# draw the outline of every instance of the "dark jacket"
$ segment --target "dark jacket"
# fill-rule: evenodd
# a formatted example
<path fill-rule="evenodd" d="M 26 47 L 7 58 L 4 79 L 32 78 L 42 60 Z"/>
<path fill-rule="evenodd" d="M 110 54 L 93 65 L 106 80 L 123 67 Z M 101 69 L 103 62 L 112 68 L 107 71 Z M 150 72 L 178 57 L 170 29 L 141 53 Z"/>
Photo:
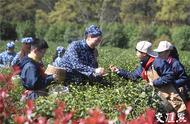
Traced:
<path fill-rule="evenodd" d="M 24 57 L 22 61 L 21 60 L 19 64 L 21 71 L 20 76 L 22 80 L 23 86 L 28 90 L 41 90 L 45 88 L 54 80 L 52 75 L 47 75 L 44 73 L 43 66 L 42 64 L 37 62 L 26 56 L 27 57 Z"/>
<path fill-rule="evenodd" d="M 183 85 L 188 85 L 189 81 L 188 77 L 185 71 L 184 67 L 179 60 L 178 60 L 174 58 L 169 57 L 168 61 L 167 59 L 168 63 L 172 66 L 173 73 L 174 71 L 175 79 L 175 85 L 178 87 L 185 86 Z"/>
<path fill-rule="evenodd" d="M 170 65 L 164 60 L 160 58 L 155 58 L 155 59 L 152 64 L 151 67 L 152 65 L 157 73 L 158 73 L 159 77 L 159 78 L 153 81 L 153 85 L 156 86 L 161 86 L 169 83 L 173 83 L 174 79 L 174 75 Z M 145 66 L 148 60 L 149 59 L 142 61 L 140 62 L 140 66 L 133 72 L 125 71 L 127 70 L 119 69 L 120 70 L 116 73 L 120 76 L 126 79 L 130 79 L 134 81 L 140 78 L 144 78 L 142 76 L 143 69 Z"/>

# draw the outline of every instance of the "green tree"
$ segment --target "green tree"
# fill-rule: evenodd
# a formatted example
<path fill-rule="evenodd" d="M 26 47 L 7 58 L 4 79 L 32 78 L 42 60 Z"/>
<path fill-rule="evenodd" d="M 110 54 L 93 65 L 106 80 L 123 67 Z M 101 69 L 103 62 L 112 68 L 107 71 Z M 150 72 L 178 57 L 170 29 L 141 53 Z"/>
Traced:
<path fill-rule="evenodd" d="M 124 26 L 122 24 L 116 23 L 104 23 L 102 26 L 102 30 L 104 31 L 103 34 L 103 41 L 102 45 L 113 46 L 123 48 L 127 48 L 128 46 L 128 37 L 124 34 L 124 30 L 123 32 Z"/>
<path fill-rule="evenodd" d="M 27 21 L 23 22 L 17 23 L 16 30 L 18 38 L 29 37 L 34 37 L 35 35 L 35 28 L 33 22 L 29 21 Z"/>
<path fill-rule="evenodd" d="M 47 32 L 49 28 L 48 16 L 46 12 L 45 14 L 45 12 L 41 10 L 37 10 L 36 13 L 35 19 L 36 17 L 35 22 L 35 31 L 36 29 L 35 35 L 40 38 L 44 38 L 44 37 Z"/>
<path fill-rule="evenodd" d="M 9 23 L 10 22 L 5 21 L 1 21 L 0 24 L 0 41 L 3 40 L 7 40 L 12 39 L 12 40 L 16 39 L 16 35 L 15 26 L 14 25 Z"/>
<path fill-rule="evenodd" d="M 176 46 L 180 49 L 182 50 L 186 50 L 190 51 L 190 26 L 185 25 L 183 26 L 179 26 L 172 29 L 172 39 L 175 45 Z"/>
<path fill-rule="evenodd" d="M 148 22 L 153 20 L 155 16 L 157 9 L 156 1 L 154 0 L 122 0 L 121 5 L 121 10 L 120 14 L 121 20 L 125 23 L 129 21 L 135 22 L 144 21 L 148 21 Z"/>
<path fill-rule="evenodd" d="M 53 23 L 55 24 L 51 25 L 49 29 L 48 29 L 46 34 L 45 35 L 45 39 L 49 42 L 64 42 L 65 41 L 64 38 L 64 34 L 67 27 L 67 24 L 65 23 Z"/>
<path fill-rule="evenodd" d="M 49 17 L 50 23 L 53 23 L 61 21 L 66 22 L 84 23 L 88 22 L 89 21 L 95 21 L 99 20 L 100 6 L 102 2 L 102 0 L 69 0 L 71 1 L 65 0 L 60 0 L 55 4 L 54 11 L 53 10 L 50 14 L 49 12 Z"/>
<path fill-rule="evenodd" d="M 117 1 L 113 0 L 104 0 L 101 8 L 100 19 L 101 24 L 102 22 L 106 23 L 107 22 L 117 22 L 121 19 L 119 19 L 120 8 L 121 0 L 115 0 Z"/>
<path fill-rule="evenodd" d="M 37 4 L 38 8 L 46 12 L 51 12 L 53 10 L 55 3 L 59 0 L 35 0 L 36 4 Z"/>
<path fill-rule="evenodd" d="M 84 22 L 86 23 L 90 21 L 97 21 L 95 22 L 99 21 L 101 10 L 102 12 L 101 7 L 102 5 L 104 0 L 77 0 L 77 5 L 79 9 L 79 11 L 78 11 L 80 16 L 79 16 L 78 20 L 80 20 L 80 22 Z"/>
<path fill-rule="evenodd" d="M 190 1 L 188 0 L 157 0 L 157 3 L 160 8 L 160 10 L 156 15 L 156 17 L 158 20 L 170 23 L 177 22 L 177 23 L 181 22 L 179 23 L 186 21 L 190 15 L 188 7 L 189 9 L 190 5 Z"/>
<path fill-rule="evenodd" d="M 77 12 L 76 14 L 77 8 L 73 6 L 77 5 L 76 4 L 76 1 L 73 1 L 61 0 L 59 1 L 55 4 L 55 6 L 54 11 L 50 12 L 49 15 L 49 19 L 50 23 L 52 23 L 64 21 L 72 21 L 76 20 L 77 16 Z"/>
<path fill-rule="evenodd" d="M 15 23 L 19 21 L 34 20 L 35 10 L 36 6 L 34 5 L 36 5 L 34 1 L 35 0 L 27 0 L 27 2 L 24 0 L 1 0 L 0 5 L 0 19 L 1 19 L 0 21 L 8 21 L 13 22 Z"/>

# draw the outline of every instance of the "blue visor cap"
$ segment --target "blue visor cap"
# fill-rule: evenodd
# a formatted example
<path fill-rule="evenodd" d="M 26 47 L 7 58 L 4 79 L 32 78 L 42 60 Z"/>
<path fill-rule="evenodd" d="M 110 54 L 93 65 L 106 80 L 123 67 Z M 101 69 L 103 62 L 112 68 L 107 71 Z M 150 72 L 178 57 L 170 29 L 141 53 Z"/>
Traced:
<path fill-rule="evenodd" d="M 8 50 L 10 48 L 14 48 L 15 47 L 15 43 L 13 42 L 8 42 L 7 45 Z"/>
<path fill-rule="evenodd" d="M 98 26 L 93 25 L 89 26 L 88 28 L 86 28 L 85 32 L 85 36 L 90 35 L 96 37 L 103 35 L 102 34 L 102 30 L 101 32 L 100 28 L 96 27 Z"/>
<path fill-rule="evenodd" d="M 26 43 L 31 44 L 33 42 L 33 38 L 31 37 L 26 37 L 21 40 L 22 43 Z"/>

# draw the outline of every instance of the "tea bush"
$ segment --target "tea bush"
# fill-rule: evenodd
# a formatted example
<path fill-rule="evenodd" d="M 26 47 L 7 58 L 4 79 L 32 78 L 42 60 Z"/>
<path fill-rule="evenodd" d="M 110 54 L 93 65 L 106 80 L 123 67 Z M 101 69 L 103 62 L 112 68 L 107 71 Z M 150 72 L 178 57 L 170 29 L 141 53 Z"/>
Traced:
<path fill-rule="evenodd" d="M 179 26 L 181 27 L 177 27 L 173 28 L 172 33 L 172 39 L 175 43 L 176 46 L 182 50 L 185 50 L 189 51 L 190 49 L 190 26 Z"/>
<path fill-rule="evenodd" d="M 134 82 L 120 78 L 116 75 L 110 72 L 108 68 L 110 63 L 112 64 L 125 69 L 132 71 L 138 66 L 138 61 L 135 55 L 135 49 L 123 49 L 111 47 L 98 47 L 99 53 L 98 61 L 100 66 L 105 68 L 109 74 L 105 79 L 111 82 L 113 84 L 110 86 L 104 86 L 98 83 L 82 85 L 79 85 L 72 83 L 68 86 L 69 88 L 69 92 L 60 94 L 53 94 L 53 93 L 46 97 L 40 97 L 35 100 L 36 108 L 35 114 L 50 118 L 54 116 L 52 112 L 57 106 L 56 103 L 57 100 L 61 100 L 65 102 L 66 106 L 65 111 L 70 112 L 72 109 L 75 113 L 73 118 L 82 118 L 87 116 L 87 111 L 91 108 L 100 108 L 109 118 L 113 119 L 117 118 L 118 114 L 117 107 L 119 105 L 125 104 L 127 106 L 132 106 L 133 110 L 128 117 L 130 119 L 134 118 L 138 116 L 143 113 L 145 109 L 150 107 L 157 108 L 160 100 L 156 94 L 153 88 L 147 85 L 146 82 L 140 80 L 136 82 Z M 10 92 L 10 96 L 14 101 L 15 106 L 23 105 L 22 104 L 19 99 L 20 95 L 23 90 L 17 79 L 16 84 L 17 84 L 15 89 Z M 49 42 L 49 46 L 51 46 L 44 58 L 45 67 L 49 63 L 51 63 L 53 52 L 60 43 L 56 44 L 53 42 Z M 190 55 L 189 52 L 179 51 L 180 57 L 181 60 L 187 70 L 188 75 L 190 75 L 190 69 L 189 71 L 190 66 L 189 59 Z M 57 83 L 48 87 L 50 89 L 56 86 L 63 84 Z M 5 70 L 0 72 L 3 73 L 9 73 Z"/>
<path fill-rule="evenodd" d="M 17 35 L 19 39 L 23 38 L 24 37 L 34 37 L 35 35 L 35 27 L 32 25 L 34 25 L 32 21 L 27 21 L 25 22 L 21 22 L 17 23 L 16 30 Z"/>

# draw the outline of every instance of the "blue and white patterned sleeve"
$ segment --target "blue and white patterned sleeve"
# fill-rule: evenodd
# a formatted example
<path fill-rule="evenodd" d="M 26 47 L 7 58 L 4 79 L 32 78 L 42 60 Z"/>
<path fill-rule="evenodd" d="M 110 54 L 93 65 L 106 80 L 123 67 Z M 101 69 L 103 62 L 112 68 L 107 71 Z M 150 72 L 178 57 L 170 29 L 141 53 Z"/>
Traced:
<path fill-rule="evenodd" d="M 57 57 L 53 63 L 51 64 L 54 66 L 59 67 L 61 61 L 61 57 Z"/>
<path fill-rule="evenodd" d="M 3 53 L 1 53 L 0 56 L 0 68 L 3 67 L 4 67 L 3 61 L 2 57 L 3 59 Z"/>
<path fill-rule="evenodd" d="M 15 57 L 14 57 L 12 62 L 11 63 L 12 66 L 18 64 L 19 60 L 19 53 L 17 53 Z"/>
<path fill-rule="evenodd" d="M 84 61 L 83 58 L 85 58 L 85 53 L 80 53 L 81 48 L 79 47 L 81 46 L 74 43 L 72 45 L 71 43 L 64 55 L 63 60 L 65 65 L 63 66 L 70 66 L 72 69 L 73 70 L 76 72 L 83 74 L 89 77 L 94 75 L 92 74 L 95 72 L 95 68 L 89 66 L 84 64 L 85 59 Z M 61 63 L 60 65 L 62 65 Z"/>

